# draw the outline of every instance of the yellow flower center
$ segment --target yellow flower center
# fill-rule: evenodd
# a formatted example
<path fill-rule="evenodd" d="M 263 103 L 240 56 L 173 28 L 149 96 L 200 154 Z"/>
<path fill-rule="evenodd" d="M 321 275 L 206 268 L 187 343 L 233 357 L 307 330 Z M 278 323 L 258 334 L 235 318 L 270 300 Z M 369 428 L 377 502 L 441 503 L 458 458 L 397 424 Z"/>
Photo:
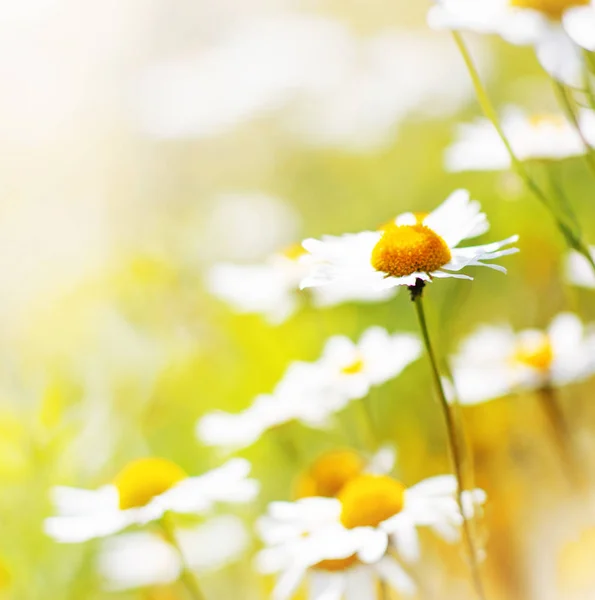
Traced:
<path fill-rule="evenodd" d="M 296 261 L 302 256 L 306 255 L 307 251 L 303 248 L 301 244 L 297 243 L 289 246 L 284 249 L 281 253 L 281 255 L 290 260 Z"/>
<path fill-rule="evenodd" d="M 560 20 L 565 11 L 576 6 L 582 6 L 590 4 L 590 0 L 510 0 L 510 4 L 514 7 L 535 10 L 544 13 L 550 18 L 554 20 Z"/>
<path fill-rule="evenodd" d="M 364 366 L 364 362 L 361 358 L 357 358 L 356 360 L 341 369 L 341 373 L 347 375 L 351 375 L 356 374 L 362 372 Z"/>
<path fill-rule="evenodd" d="M 381 475 L 364 474 L 349 481 L 337 495 L 342 505 L 341 516 L 341 522 L 347 528 L 351 528 L 367 526 L 375 527 L 380 523 L 400 512 L 403 508 L 405 487 L 399 482 L 387 476 Z"/>
<path fill-rule="evenodd" d="M 542 372 L 547 372 L 550 368 L 554 357 L 553 353 L 553 349 L 549 338 L 546 334 L 542 334 L 539 338 L 528 340 L 520 340 L 514 353 L 513 358 L 514 361 Z"/>
<path fill-rule="evenodd" d="M 347 482 L 361 474 L 366 464 L 360 455 L 350 450 L 336 450 L 322 455 L 312 464 L 307 473 L 301 476 L 298 480 L 296 488 L 296 496 L 300 498 L 313 496 L 332 497 L 337 495 Z"/>
<path fill-rule="evenodd" d="M 187 477 L 186 473 L 176 464 L 165 459 L 157 458 L 142 458 L 133 461 L 123 468 L 115 478 L 113 482 L 119 493 L 119 505 L 121 510 L 145 506 L 155 497 L 165 492 Z"/>
<path fill-rule="evenodd" d="M 393 224 L 385 228 L 381 238 L 372 251 L 371 264 L 376 270 L 395 277 L 402 277 L 417 272 L 429 273 L 438 269 L 448 263 L 451 258 L 451 252 L 445 241 L 437 234 L 429 228 L 422 224 L 398 226 Z"/>
<path fill-rule="evenodd" d="M 338 572 L 346 570 L 354 566 L 358 562 L 357 555 L 353 555 L 343 559 L 331 559 L 322 561 L 316 564 L 313 568 L 318 570 L 322 570 L 330 572 Z"/>

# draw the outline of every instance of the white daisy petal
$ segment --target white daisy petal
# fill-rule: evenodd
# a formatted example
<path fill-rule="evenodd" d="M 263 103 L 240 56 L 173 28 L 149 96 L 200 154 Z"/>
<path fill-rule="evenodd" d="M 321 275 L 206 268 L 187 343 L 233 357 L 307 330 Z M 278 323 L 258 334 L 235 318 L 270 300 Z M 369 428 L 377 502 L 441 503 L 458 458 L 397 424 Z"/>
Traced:
<path fill-rule="evenodd" d="M 391 588 L 404 595 L 413 595 L 418 591 L 414 581 L 398 563 L 398 562 L 389 556 L 386 556 L 375 565 L 375 567 L 381 578 L 387 582 Z"/>
<path fill-rule="evenodd" d="M 573 7 L 565 11 L 562 18 L 563 20 L 564 29 L 574 42 L 583 48 L 595 53 L 595 6 L 592 2 L 590 5 Z"/>
<path fill-rule="evenodd" d="M 360 567 L 352 569 L 345 574 L 345 600 L 376 600 L 377 596 L 377 584 L 374 572 L 371 568 Z"/>

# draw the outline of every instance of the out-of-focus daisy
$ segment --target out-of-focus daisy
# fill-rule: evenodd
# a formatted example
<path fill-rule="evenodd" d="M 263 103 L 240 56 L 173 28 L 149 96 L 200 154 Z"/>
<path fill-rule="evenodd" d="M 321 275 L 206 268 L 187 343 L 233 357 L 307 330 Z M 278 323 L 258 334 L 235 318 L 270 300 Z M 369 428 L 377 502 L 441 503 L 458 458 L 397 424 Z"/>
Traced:
<path fill-rule="evenodd" d="M 133 525 L 143 525 L 160 519 L 168 512 L 187 514 L 205 514 L 218 502 L 240 503 L 247 502 L 254 498 L 258 490 L 257 481 L 248 478 L 250 464 L 242 459 L 232 459 L 222 466 L 199 476 L 190 477 L 175 463 L 159 458 L 143 458 L 131 462 L 116 476 L 112 483 L 96 490 L 90 490 L 66 487 L 54 487 L 53 500 L 59 515 L 45 519 L 45 532 L 59 542 L 70 543 L 84 542 L 90 539 L 112 535 Z"/>
<path fill-rule="evenodd" d="M 248 265 L 230 264 L 217 264 L 209 271 L 207 282 L 211 293 L 228 303 L 236 312 L 261 314 L 272 324 L 279 324 L 294 314 L 304 296 L 299 293 L 299 283 L 307 273 L 309 259 L 305 250 L 299 245 L 294 245 L 279 253 L 270 256 L 264 263 Z M 313 304 L 319 307 L 332 306 L 347 302 L 375 302 L 385 300 L 394 296 L 394 290 L 364 290 L 347 282 L 341 282 L 322 290 L 313 290 L 310 294 Z"/>
<path fill-rule="evenodd" d="M 399 375 L 405 367 L 421 355 L 422 343 L 416 335 L 400 333 L 391 335 L 381 327 L 371 327 L 364 332 L 357 344 L 345 336 L 332 336 L 326 343 L 321 357 L 317 363 L 323 371 L 327 373 L 329 378 L 328 384 L 333 392 L 350 399 L 362 398 L 368 394 L 372 386 L 377 386 Z"/>
<path fill-rule="evenodd" d="M 553 319 L 546 331 L 531 329 L 516 333 L 508 326 L 482 326 L 463 343 L 460 351 L 453 359 L 453 373 L 456 390 L 463 404 L 475 404 L 499 397 L 515 391 L 537 389 L 547 386 L 559 386 L 585 379 L 595 372 L 595 330 L 585 328 L 577 316 L 570 313 L 562 313 Z"/>
<path fill-rule="evenodd" d="M 258 567 L 262 572 L 281 573 L 272 597 L 281 600 L 290 598 L 304 577 L 309 579 L 311 600 L 320 600 L 327 597 L 352 599 L 373 598 L 377 581 L 382 580 L 395 590 L 406 595 L 415 593 L 415 585 L 393 554 L 394 549 L 403 560 L 416 561 L 420 553 L 417 527 L 428 526 L 449 542 L 457 542 L 462 519 L 456 499 L 456 482 L 453 476 L 440 476 L 428 479 L 410 488 L 386 475 L 362 474 L 348 482 L 334 498 L 304 498 L 293 503 L 283 502 L 271 503 L 267 516 L 258 521 L 259 532 L 267 547 L 258 557 Z M 479 489 L 464 494 L 465 510 L 469 518 L 485 500 L 485 493 Z"/>
<path fill-rule="evenodd" d="M 295 420 L 311 427 L 327 427 L 331 416 L 345 407 L 350 400 L 328 386 L 329 380 L 327 373 L 316 364 L 298 361 L 291 364 L 272 394 L 259 394 L 248 408 L 237 413 L 230 413 L 218 410 L 206 414 L 197 422 L 196 435 L 203 444 L 228 449 L 237 449 L 254 444 L 266 431 Z"/>
<path fill-rule="evenodd" d="M 170 583 L 178 579 L 183 567 L 179 555 L 179 551 L 157 534 L 145 531 L 119 534 L 104 541 L 97 560 L 98 571 L 105 583 L 106 588 L 115 590 L 132 589 Z M 175 533 L 179 549 L 183 554 L 185 563 L 194 571 L 201 572 L 221 568 L 239 558 L 248 546 L 249 536 L 240 518 L 230 515 L 224 515 L 211 518 L 204 523 L 192 528 L 177 529 Z"/>
<path fill-rule="evenodd" d="M 259 395 L 246 410 L 234 414 L 218 411 L 208 413 L 197 423 L 197 436 L 204 444 L 222 447 L 239 448 L 252 444 L 267 430 L 293 420 L 299 421 L 310 427 L 324 427 L 328 425 L 330 417 L 345 407 L 351 400 L 364 397 L 372 386 L 379 385 L 395 377 L 409 364 L 420 356 L 421 344 L 418 338 L 410 334 L 390 334 L 380 327 L 372 327 L 365 332 L 357 344 L 343 336 L 330 337 L 320 359 L 313 363 L 299 361 L 291 364 L 272 394 Z"/>
<path fill-rule="evenodd" d="M 566 277 L 569 282 L 575 285 L 591 289 L 595 289 L 595 275 L 591 266 L 583 255 L 575 251 L 571 251 L 566 258 Z M 595 261 L 595 247 L 590 247 L 589 249 L 592 257 Z"/>
<path fill-rule="evenodd" d="M 505 135 L 518 159 L 543 161 L 563 159 L 587 153 L 585 145 L 575 127 L 564 117 L 558 114 L 541 114 L 529 116 L 522 109 L 510 107 L 503 112 L 501 125 Z M 487 170 L 504 170 L 511 166 L 510 156 L 498 133 L 488 119 L 481 118 L 471 123 L 459 126 L 457 139 L 447 150 L 445 156 L 445 166 L 448 171 Z M 595 113 L 586 110 L 581 113 L 579 124 L 584 138 L 595 145 Z"/>
<path fill-rule="evenodd" d="M 437 0 L 436 5 L 430 9 L 428 20 L 431 27 L 441 29 L 462 30 L 497 34 L 513 44 L 534 46 L 538 58 L 544 69 L 554 77 L 570 85 L 575 85 L 581 82 L 582 61 L 579 44 L 587 48 L 595 44 L 592 40 L 595 35 L 595 21 L 592 16 L 593 6 L 590 0 Z"/>
<path fill-rule="evenodd" d="M 472 201 L 467 190 L 456 190 L 441 205 L 429 214 L 403 213 L 381 231 L 368 231 L 340 236 L 324 236 L 321 240 L 307 239 L 302 244 L 313 257 L 310 273 L 300 282 L 303 288 L 321 286 L 343 281 L 350 281 L 364 289 L 385 289 L 403 285 L 412 286 L 419 280 L 430 282 L 435 278 L 445 278 L 449 277 L 473 279 L 460 271 L 467 266 L 483 266 L 506 272 L 503 266 L 482 262 L 517 252 L 516 248 L 502 249 L 517 240 L 517 235 L 502 241 L 478 246 L 459 248 L 461 241 L 484 234 L 489 228 L 486 216 L 481 210 L 478 201 Z"/>
<path fill-rule="evenodd" d="M 327 452 L 318 457 L 305 471 L 298 476 L 294 489 L 294 493 L 297 498 L 314 497 L 335 497 L 349 481 L 364 473 L 388 474 L 393 470 L 396 456 L 395 449 L 389 446 L 384 446 L 368 459 L 358 452 L 348 449 L 340 449 Z"/>

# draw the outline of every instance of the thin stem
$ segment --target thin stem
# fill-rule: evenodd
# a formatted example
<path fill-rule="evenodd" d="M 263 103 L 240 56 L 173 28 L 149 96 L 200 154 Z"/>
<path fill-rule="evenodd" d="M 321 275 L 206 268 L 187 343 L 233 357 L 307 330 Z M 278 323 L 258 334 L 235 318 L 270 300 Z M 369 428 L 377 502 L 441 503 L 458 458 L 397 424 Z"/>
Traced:
<path fill-rule="evenodd" d="M 547 385 L 539 390 L 538 396 L 541 409 L 547 420 L 549 425 L 553 440 L 563 464 L 563 469 L 570 481 L 572 485 L 581 491 L 585 489 L 585 482 L 580 463 L 580 459 L 576 450 L 571 431 L 561 407 L 555 389 Z"/>
<path fill-rule="evenodd" d="M 389 589 L 387 583 L 383 580 L 381 580 L 379 586 L 379 600 L 390 600 L 390 596 Z"/>
<path fill-rule="evenodd" d="M 188 565 L 175 535 L 173 526 L 167 513 L 159 521 L 166 540 L 177 550 L 182 568 L 180 577 L 186 588 L 192 600 L 206 600 L 199 586 L 194 574 Z"/>
<path fill-rule="evenodd" d="M 552 80 L 554 85 L 554 89 L 567 117 L 573 125 L 579 136 L 585 148 L 585 159 L 591 171 L 595 174 L 595 151 L 585 136 L 581 128 L 572 97 L 569 94 L 565 86 L 556 80 Z"/>
<path fill-rule="evenodd" d="M 465 63 L 471 78 L 476 93 L 477 99 L 485 115 L 491 122 L 495 128 L 510 157 L 512 166 L 525 184 L 542 204 L 549 210 L 557 225 L 570 247 L 581 253 L 587 260 L 595 273 L 595 262 L 591 256 L 588 247 L 578 234 L 574 231 L 572 226 L 563 219 L 557 212 L 547 196 L 530 175 L 523 164 L 516 156 L 500 124 L 496 111 L 491 102 L 470 54 L 460 33 L 452 32 L 453 37 Z"/>
<path fill-rule="evenodd" d="M 463 500 L 464 484 L 461 447 L 457 435 L 455 421 L 443 387 L 436 358 L 429 334 L 422 299 L 423 282 L 418 280 L 416 286 L 410 287 L 411 295 L 415 308 L 424 344 L 431 366 L 432 375 L 446 423 L 448 443 L 457 483 L 457 500 L 463 521 L 463 536 L 468 554 L 470 567 L 474 586 L 477 597 L 482 600 L 486 598 L 479 566 L 478 552 L 475 546 L 470 525 L 465 512 Z"/>

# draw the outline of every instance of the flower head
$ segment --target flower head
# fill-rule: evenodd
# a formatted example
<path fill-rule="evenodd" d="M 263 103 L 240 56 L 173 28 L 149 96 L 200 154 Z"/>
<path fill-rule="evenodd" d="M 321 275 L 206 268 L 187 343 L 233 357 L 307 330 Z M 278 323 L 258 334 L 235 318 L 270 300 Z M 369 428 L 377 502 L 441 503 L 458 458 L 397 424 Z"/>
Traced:
<path fill-rule="evenodd" d="M 595 50 L 595 5 L 591 0 L 437 0 L 435 5 L 430 9 L 428 20 L 431 27 L 439 29 L 464 30 L 499 35 L 509 42 L 522 45 L 534 45 L 538 59 L 546 71 L 556 78 L 570 85 L 574 85 L 580 82 L 582 63 L 580 47 Z"/>
<path fill-rule="evenodd" d="M 462 522 L 456 499 L 456 482 L 453 476 L 435 477 L 409 488 L 387 475 L 362 474 L 348 481 L 335 498 L 305 498 L 294 503 L 278 502 L 271 504 L 267 515 L 259 520 L 259 532 L 267 547 L 259 554 L 257 567 L 263 572 L 281 573 L 272 597 L 282 600 L 290 597 L 304 577 L 310 580 L 310 599 L 321 600 L 324 589 L 334 586 L 336 598 L 354 599 L 375 596 L 369 594 L 378 579 L 383 580 L 400 593 L 407 595 L 415 593 L 415 585 L 405 570 L 390 552 L 390 548 L 396 549 L 403 560 L 417 561 L 420 552 L 417 528 L 423 525 L 432 528 L 436 533 L 450 542 L 458 540 L 458 528 Z M 479 489 L 464 494 L 467 518 L 485 501 L 485 494 Z"/>
<path fill-rule="evenodd" d="M 175 463 L 159 458 L 147 458 L 134 461 L 128 465 L 119 473 L 111 484 L 95 490 L 88 490 L 65 487 L 53 488 L 53 500 L 59 515 L 45 519 L 45 532 L 59 542 L 71 543 L 82 542 L 93 538 L 110 536 L 133 525 L 142 525 L 159 519 L 167 512 L 190 514 L 205 514 L 218 502 L 248 502 L 255 496 L 258 490 L 257 481 L 248 478 L 250 464 L 242 459 L 232 459 L 222 466 L 199 476 L 189 477 Z"/>
<path fill-rule="evenodd" d="M 320 359 L 315 362 L 298 361 L 291 364 L 271 394 L 259 395 L 247 409 L 235 414 L 219 411 L 210 412 L 199 420 L 196 430 L 198 438 L 207 445 L 231 448 L 246 447 L 257 441 L 265 431 L 294 420 L 311 427 L 327 427 L 332 416 L 343 408 L 352 400 L 362 398 L 367 395 L 371 387 L 379 385 L 399 375 L 404 368 L 419 357 L 421 352 L 421 343 L 416 336 L 404 333 L 391 334 L 379 327 L 372 327 L 365 331 L 357 343 L 344 336 L 333 336 L 327 342 Z"/>
<path fill-rule="evenodd" d="M 529 116 L 516 107 L 510 107 L 504 111 L 501 123 L 502 128 L 518 160 L 538 160 L 542 161 L 559 160 L 585 154 L 586 148 L 580 136 L 572 124 L 560 114 L 545 114 Z M 461 125 L 456 140 L 447 150 L 445 156 L 445 166 L 448 171 L 487 170 L 499 170 L 508 169 L 511 164 L 509 153 L 493 126 L 487 119 L 481 118 L 472 123 Z M 582 133 L 586 139 L 595 143 L 595 113 L 586 110 L 581 113 L 580 122 Z"/>
<path fill-rule="evenodd" d="M 412 286 L 419 280 L 431 282 L 434 278 L 451 277 L 469 279 L 473 278 L 459 272 L 467 266 L 486 266 L 506 273 L 502 266 L 482 262 L 517 252 L 515 248 L 501 249 L 517 240 L 517 235 L 497 243 L 478 246 L 459 248 L 460 241 L 482 235 L 489 227 L 485 214 L 481 210 L 478 202 L 471 200 L 468 191 L 458 190 L 449 196 L 437 209 L 426 215 L 406 213 L 400 215 L 380 231 L 368 231 L 340 236 L 325 236 L 321 240 L 307 239 L 302 244 L 313 257 L 310 273 L 301 282 L 303 288 L 321 286 L 346 281 L 356 283 L 363 289 L 384 289 L 402 285 Z"/>
<path fill-rule="evenodd" d="M 563 312 L 556 317 L 545 331 L 531 329 L 516 333 L 506 326 L 482 326 L 464 342 L 459 353 L 453 359 L 453 375 L 456 389 L 462 403 L 469 404 L 479 403 L 517 391 L 536 389 L 548 385 L 558 386 L 585 379 L 595 372 L 595 331 L 587 330 L 576 315 Z"/>

